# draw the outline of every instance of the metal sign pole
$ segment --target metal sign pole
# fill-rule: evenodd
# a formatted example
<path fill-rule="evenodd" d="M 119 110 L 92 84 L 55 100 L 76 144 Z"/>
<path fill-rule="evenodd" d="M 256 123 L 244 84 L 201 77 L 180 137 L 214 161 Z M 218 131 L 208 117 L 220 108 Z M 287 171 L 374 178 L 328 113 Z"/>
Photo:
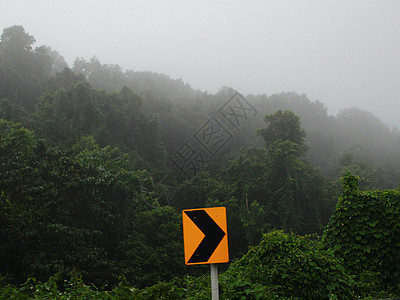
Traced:
<path fill-rule="evenodd" d="M 219 300 L 219 296 L 218 277 L 218 271 L 217 264 L 210 264 L 211 276 L 211 290 L 212 300 Z"/>

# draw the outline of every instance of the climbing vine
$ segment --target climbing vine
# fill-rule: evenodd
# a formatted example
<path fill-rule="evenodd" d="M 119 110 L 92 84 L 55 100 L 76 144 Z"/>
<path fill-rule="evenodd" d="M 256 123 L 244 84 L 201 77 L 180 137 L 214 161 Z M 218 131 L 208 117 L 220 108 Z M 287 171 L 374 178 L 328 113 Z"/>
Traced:
<path fill-rule="evenodd" d="M 358 178 L 348 173 L 342 178 L 343 192 L 339 199 L 335 212 L 331 218 L 323 236 L 325 247 L 332 249 L 336 256 L 343 259 L 345 267 L 350 274 L 354 274 L 364 288 L 372 289 L 387 288 L 399 285 L 400 279 L 400 189 L 362 191 L 358 190 Z"/>

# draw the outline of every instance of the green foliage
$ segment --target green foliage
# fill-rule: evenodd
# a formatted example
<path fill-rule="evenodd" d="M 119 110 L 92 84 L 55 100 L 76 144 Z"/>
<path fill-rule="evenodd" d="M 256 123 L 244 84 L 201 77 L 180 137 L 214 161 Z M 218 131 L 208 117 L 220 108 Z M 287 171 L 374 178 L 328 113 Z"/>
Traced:
<path fill-rule="evenodd" d="M 314 233 L 320 231 L 322 226 L 327 223 L 331 211 L 329 196 L 330 186 L 328 182 L 303 156 L 305 147 L 304 142 L 304 132 L 301 128 L 298 117 L 291 112 L 280 112 L 268 117 L 268 128 L 259 132 L 264 132 L 264 138 L 269 138 L 265 148 L 252 147 L 246 150 L 242 149 L 238 155 L 232 160 L 227 168 L 220 172 L 218 177 L 213 177 L 207 172 L 200 173 L 190 181 L 184 182 L 179 188 L 175 205 L 181 208 L 189 208 L 202 207 L 206 205 L 224 205 L 232 216 L 228 218 L 228 227 L 232 227 L 232 241 L 240 241 L 241 246 L 233 242 L 231 255 L 235 258 L 239 252 L 245 251 L 247 245 L 253 245 L 258 243 L 264 233 L 274 229 L 292 230 L 300 234 Z M 291 134 L 277 132 L 282 124 L 291 129 Z"/>
<path fill-rule="evenodd" d="M 17 102 L 19 105 L 32 111 L 36 102 L 37 98 L 43 90 L 44 83 L 50 74 L 51 70 L 51 59 L 43 48 L 37 48 L 33 50 L 33 45 L 35 41 L 34 37 L 25 32 L 22 26 L 16 25 L 4 29 L 1 36 L 0 45 L 0 98 L 7 98 Z"/>
<path fill-rule="evenodd" d="M 73 67 L 73 71 L 78 74 L 82 74 L 89 83 L 96 88 L 111 91 L 116 91 L 121 89 L 124 85 L 123 79 L 124 75 L 121 68 L 117 65 L 102 65 L 98 59 L 94 56 L 88 61 L 82 58 L 76 58 Z"/>
<path fill-rule="evenodd" d="M 2 119 L 15 122 L 25 122 L 28 115 L 24 108 L 17 104 L 16 101 L 13 101 L 9 99 L 1 99 L 0 102 L 0 119 Z"/>
<path fill-rule="evenodd" d="M 120 246 L 126 240 L 142 255 L 137 257 L 129 256 L 136 262 L 141 262 L 154 247 L 160 247 L 160 251 L 154 254 L 157 270 L 149 274 L 147 283 L 154 283 L 158 278 L 169 279 L 179 274 L 179 267 L 174 268 L 168 256 L 169 250 L 176 255 L 175 262 L 179 258 L 180 238 L 179 219 L 171 208 L 160 208 L 154 196 L 152 179 L 146 171 L 126 170 L 128 156 L 119 156 L 119 152 L 110 147 L 100 148 L 94 142 L 93 137 L 87 136 L 68 153 L 45 147 L 31 132 L 14 123 L 0 120 L 0 201 L 0 235 L 2 239 L 0 246 L 0 271 L 18 283 L 32 273 L 42 281 L 58 271 L 69 272 L 76 269 L 82 275 L 86 282 L 92 282 L 98 285 L 113 284 L 120 273 L 126 270 L 122 262 L 126 251 L 135 251 L 130 249 L 121 250 Z M 145 224 L 163 229 L 159 239 L 148 239 L 155 236 Z M 163 263 L 169 264 L 169 272 L 160 268 Z M 132 223 L 136 218 L 141 221 Z"/>
<path fill-rule="evenodd" d="M 262 299 L 272 293 L 276 296 L 297 299 L 352 299 L 352 289 L 355 281 L 346 273 L 338 260 L 329 252 L 322 249 L 315 237 L 303 237 L 284 233 L 280 231 L 275 231 L 264 235 L 259 245 L 252 247 L 245 256 L 231 265 L 229 269 L 224 275 L 226 282 L 229 281 L 230 289 L 229 294 L 235 297 L 242 295 L 247 298 Z"/>
<path fill-rule="evenodd" d="M 44 282 L 40 282 L 35 278 L 31 277 L 24 283 L 18 286 L 15 286 L 8 284 L 0 286 L 0 299 L 80 299 L 127 299 L 132 298 L 132 292 L 136 289 L 126 286 L 121 280 L 120 284 L 111 291 L 99 291 L 94 285 L 90 286 L 84 283 L 81 277 L 75 274 L 71 274 L 70 278 L 66 278 L 64 279 L 61 273 L 58 273 L 54 276 L 50 277 L 48 281 Z"/>
<path fill-rule="evenodd" d="M 104 126 L 104 115 L 99 109 L 98 104 L 98 100 L 94 95 L 90 86 L 84 82 L 79 82 L 73 86 L 70 90 L 66 91 L 61 89 L 52 94 L 48 93 L 42 96 L 38 106 L 37 114 L 35 117 L 36 124 L 33 126 L 40 136 L 58 144 L 75 142 L 78 136 L 90 134 L 96 135 L 101 131 Z"/>
<path fill-rule="evenodd" d="M 181 215 L 176 212 L 172 207 L 154 207 L 153 209 L 138 212 L 132 217 L 133 229 L 119 247 L 122 254 L 122 258 L 121 262 L 124 267 L 123 271 L 131 283 L 137 286 L 144 287 L 162 281 L 169 280 L 176 276 L 184 274 L 185 268 L 183 261 L 183 246 L 181 222 Z"/>
<path fill-rule="evenodd" d="M 143 112 L 141 107 L 142 103 L 141 98 L 125 87 L 118 93 L 110 94 L 92 89 L 86 81 L 79 81 L 75 78 L 70 78 L 66 69 L 64 73 L 69 89 L 60 88 L 51 93 L 46 93 L 41 97 L 32 121 L 32 126 L 37 134 L 49 143 L 69 147 L 79 141 L 82 136 L 91 135 L 102 146 L 110 145 L 119 147 L 124 153 L 128 153 L 137 167 L 158 170 L 164 170 L 166 157 L 160 134 L 158 120 L 147 117 Z"/>
<path fill-rule="evenodd" d="M 374 292 L 368 295 L 364 285 L 364 293 L 360 293 L 360 282 L 355 283 L 353 276 L 348 275 L 342 265 L 342 261 L 336 258 L 331 251 L 324 250 L 317 236 L 298 236 L 292 233 L 288 234 L 281 231 L 275 231 L 264 235 L 259 245 L 253 247 L 240 259 L 231 264 L 228 270 L 219 274 L 220 299 L 369 299 L 396 297 L 396 293 L 384 291 Z M 119 283 L 110 290 L 99 290 L 93 285 L 86 285 L 81 277 L 73 273 L 67 276 L 58 273 L 45 282 L 41 282 L 31 277 L 24 283 L 18 286 L 8 284 L 0 277 L 0 299 L 206 299 L 210 297 L 210 276 L 194 277 L 186 276 L 165 282 L 159 282 L 152 286 L 141 289 L 129 286 L 125 278 L 119 278 Z M 371 272 L 364 276 L 374 276 Z"/>
<path fill-rule="evenodd" d="M 360 182 L 360 186 L 365 186 L 379 188 L 394 188 L 398 186 L 400 156 L 399 155 L 399 130 L 395 128 L 390 128 L 372 114 L 354 107 L 340 111 L 337 117 L 329 116 L 323 103 L 309 100 L 304 94 L 300 95 L 292 92 L 276 94 L 268 96 L 264 95 L 250 95 L 246 97 L 262 112 L 272 112 L 290 110 L 300 117 L 302 125 L 307 133 L 306 144 L 310 147 L 306 155 L 313 165 L 321 168 L 323 174 L 333 179 L 343 175 L 344 171 L 350 171 L 368 180 L 367 182 Z M 339 160 L 342 154 L 350 153 L 354 155 L 354 164 L 349 168 L 343 170 Z M 369 153 L 369 158 L 359 156 L 363 153 Z"/>
<path fill-rule="evenodd" d="M 181 218 L 175 209 L 214 206 L 227 206 L 231 257 L 238 257 L 263 237 L 262 244 L 254 248 L 221 277 L 221 292 L 225 298 L 244 299 L 300 298 L 339 297 L 338 289 L 343 287 L 345 298 L 352 281 L 345 285 L 337 278 L 347 278 L 337 261 L 315 241 L 281 233 L 265 234 L 276 228 L 303 234 L 319 232 L 331 214 L 332 185 L 321 174 L 329 175 L 332 179 L 345 173 L 342 196 L 324 238 L 327 246 L 343 259 L 348 273 L 355 274 L 358 284 L 352 288 L 361 295 L 371 294 L 387 296 L 398 287 L 398 191 L 358 192 L 358 186 L 391 188 L 397 185 L 400 169 L 399 130 L 391 130 L 371 114 L 354 108 L 344 110 L 332 118 L 322 103 L 294 93 L 245 97 L 266 117 L 249 120 L 215 158 L 208 161 L 208 171 L 200 173 L 194 178 L 183 182 L 166 167 L 167 152 L 171 155 L 233 95 L 235 89 L 224 87 L 214 95 L 194 90 L 182 80 L 150 72 L 125 71 L 117 65 L 103 65 L 95 56 L 88 61 L 79 57 L 70 71 L 61 54 L 47 46 L 34 47 L 35 39 L 19 25 L 4 29 L 0 42 L 0 272 L 6 276 L 1 281 L 1 298 L 76 298 L 202 299 L 210 297 L 208 276 L 175 278 L 184 274 L 204 274 L 206 267 L 186 268 L 183 264 Z M 169 198 L 165 202 L 176 208 L 160 206 L 158 196 L 165 192 L 166 184 L 178 187 L 175 199 Z M 264 127 L 257 132 L 264 140 L 265 148 L 253 147 L 239 151 L 240 146 L 262 145 L 254 129 Z M 18 287 L 5 282 L 23 283 L 31 273 L 35 277 Z M 76 272 L 67 282 L 61 274 Z M 316 285 L 315 295 L 308 289 L 312 282 Z M 366 180 L 359 182 L 346 170 Z M 282 290 L 287 280 L 291 294 Z M 90 284 L 107 289 L 113 291 L 100 291 Z M 117 283 L 120 274 L 127 278 Z M 322 168 L 322 173 L 309 162 Z"/>
<path fill-rule="evenodd" d="M 35 278 L 31 277 L 24 283 L 18 286 L 5 283 L 0 281 L 0 299 L 135 299 L 139 300 L 162 299 L 168 300 L 183 299 L 207 299 L 210 295 L 210 278 L 206 276 L 198 278 L 187 276 L 181 279 L 176 278 L 169 282 L 160 282 L 150 287 L 142 289 L 138 289 L 128 285 L 125 279 L 121 277 L 118 284 L 110 290 L 100 290 L 93 285 L 89 285 L 85 284 L 81 277 L 72 273 L 67 277 L 59 273 L 51 277 L 45 282 L 40 282 Z"/>
<path fill-rule="evenodd" d="M 16 25 L 4 29 L 4 30 L 1 36 L 1 52 L 29 51 L 32 50 L 32 46 L 36 41 L 34 37 L 25 32 L 24 28 L 20 25 Z"/>
<path fill-rule="evenodd" d="M 359 177 L 359 183 L 360 189 L 372 189 L 377 186 L 384 188 L 388 188 L 392 187 L 397 186 L 396 177 L 393 173 L 391 169 L 382 164 L 379 164 L 372 159 L 373 155 L 364 150 L 359 146 L 353 148 L 346 153 L 340 156 L 338 162 L 338 172 L 342 175 L 348 172 L 355 175 Z"/>
<path fill-rule="evenodd" d="M 313 168 L 309 161 L 302 158 L 305 149 L 304 140 L 304 130 L 301 129 L 299 119 L 291 112 L 278 112 L 265 118 L 268 122 L 267 128 L 259 131 L 265 140 L 267 146 L 263 149 L 253 148 L 241 152 L 231 163 L 227 170 L 227 180 L 235 197 L 245 202 L 247 211 L 253 204 L 253 212 L 258 204 L 264 212 L 265 220 L 261 221 L 259 213 L 259 221 L 270 224 L 269 227 L 295 231 L 299 233 L 308 233 L 317 232 L 320 226 L 326 222 L 326 216 L 329 205 L 329 185 L 317 169 Z M 292 133 L 285 132 L 285 128 Z"/>
<path fill-rule="evenodd" d="M 300 153 L 305 150 L 305 140 L 306 134 L 303 128 L 301 128 L 300 122 L 300 118 L 293 113 L 294 112 L 288 110 L 284 111 L 279 110 L 273 114 L 264 116 L 264 120 L 267 124 L 267 127 L 258 131 L 258 134 L 262 136 L 265 142 L 267 147 L 279 141 L 280 142 L 288 141 L 292 143 L 297 146 Z"/>
<path fill-rule="evenodd" d="M 361 291 L 367 293 L 384 289 L 397 289 L 400 281 L 400 226 L 400 190 L 386 190 L 358 191 L 358 178 L 348 173 L 343 178 L 343 192 L 339 199 L 336 209 L 324 233 L 323 239 L 326 248 L 332 249 L 336 256 L 343 259 L 345 268 L 349 273 L 354 274 L 359 282 Z"/>
<path fill-rule="evenodd" d="M 353 299 L 353 289 L 355 282 L 344 270 L 340 262 L 329 252 L 322 249 L 319 241 L 315 240 L 315 237 L 302 237 L 291 234 L 286 234 L 280 231 L 276 231 L 265 235 L 259 245 L 252 247 L 244 257 L 232 264 L 227 271 L 219 275 L 219 286 L 221 299 Z M 180 279 L 175 279 L 169 282 L 161 282 L 151 287 L 136 291 L 135 295 L 140 299 L 205 299 L 210 297 L 210 280 L 209 275 L 197 278 L 187 277 Z"/>

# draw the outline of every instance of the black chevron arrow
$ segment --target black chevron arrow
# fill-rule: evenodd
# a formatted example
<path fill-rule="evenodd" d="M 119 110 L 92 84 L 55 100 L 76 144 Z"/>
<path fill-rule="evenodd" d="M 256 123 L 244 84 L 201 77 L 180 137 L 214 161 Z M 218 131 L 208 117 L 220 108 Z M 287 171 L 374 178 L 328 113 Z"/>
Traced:
<path fill-rule="evenodd" d="M 192 211 L 185 211 L 186 214 L 205 235 L 205 236 L 187 263 L 192 263 L 207 262 L 223 238 L 226 234 L 214 221 L 204 210 L 194 210 Z"/>

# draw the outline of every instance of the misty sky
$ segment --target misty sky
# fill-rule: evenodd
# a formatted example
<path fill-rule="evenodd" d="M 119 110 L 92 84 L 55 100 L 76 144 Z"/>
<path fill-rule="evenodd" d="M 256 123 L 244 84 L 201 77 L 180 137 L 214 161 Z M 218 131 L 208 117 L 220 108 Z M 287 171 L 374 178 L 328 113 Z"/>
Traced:
<path fill-rule="evenodd" d="M 47 45 L 60 52 L 71 66 L 76 57 L 91 58 L 94 54 L 102 63 L 117 64 L 128 69 L 163 73 L 173 78 L 181 78 L 194 88 L 214 93 L 224 86 L 233 87 L 243 94 L 270 94 L 288 91 L 306 94 L 311 100 L 319 100 L 327 106 L 329 114 L 336 114 L 340 109 L 355 106 L 372 112 L 387 124 L 400 127 L 400 45 L 400 1 L 379 0 L 345 1 L 308 1 L 304 0 L 288 1 L 205 1 L 169 0 L 160 1 L 84 0 L 76 1 L 38 0 L 34 1 L 0 0 L 0 29 L 14 25 L 21 25 L 38 40 L 35 46 Z"/>

